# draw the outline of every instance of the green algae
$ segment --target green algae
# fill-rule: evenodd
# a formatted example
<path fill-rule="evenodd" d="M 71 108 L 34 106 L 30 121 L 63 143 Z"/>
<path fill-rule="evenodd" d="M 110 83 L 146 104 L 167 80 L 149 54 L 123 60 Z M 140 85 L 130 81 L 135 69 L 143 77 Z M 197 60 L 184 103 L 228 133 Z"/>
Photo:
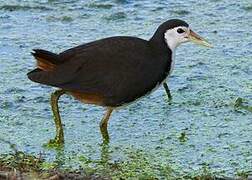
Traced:
<path fill-rule="evenodd" d="M 189 14 L 192 13 L 186 10 L 175 10 L 177 11 L 172 11 L 172 13 L 175 13 L 173 14 L 184 16 Z"/>
<path fill-rule="evenodd" d="M 112 14 L 106 17 L 104 17 L 105 20 L 110 21 L 114 21 L 121 20 L 127 18 L 127 14 L 123 12 L 118 12 L 113 14 Z"/>
<path fill-rule="evenodd" d="M 63 166 L 62 162 L 57 160 L 53 161 L 46 161 L 41 153 L 40 156 L 30 155 L 20 151 L 16 151 L 16 153 L 4 154 L 0 154 L 0 176 L 5 174 L 3 172 L 15 173 L 12 170 L 18 171 L 23 177 L 41 179 L 47 179 L 54 176 L 57 174 L 62 174 L 61 176 L 76 178 L 77 177 L 99 179 L 140 179 L 144 180 L 165 179 L 187 179 L 204 180 L 209 179 L 209 180 L 228 177 L 221 176 L 219 172 L 215 172 L 210 168 L 208 164 L 202 164 L 201 168 L 191 171 L 184 170 L 171 164 L 160 162 L 158 157 L 147 153 L 142 150 L 134 150 L 129 148 L 127 151 L 127 160 L 125 161 L 120 160 L 116 161 L 111 161 L 106 154 L 107 158 L 98 160 L 92 160 L 84 155 L 77 156 L 79 169 L 68 166 Z M 244 179 L 248 177 L 250 172 L 241 171 L 237 171 L 237 177 Z M 76 160 L 76 156 L 68 157 Z M 109 153 L 106 149 L 104 153 Z M 62 160 L 66 162 L 66 159 Z"/>
<path fill-rule="evenodd" d="M 52 170 L 58 172 L 62 172 L 66 173 L 73 172 L 78 172 L 83 171 L 86 177 L 93 176 L 105 178 L 118 179 L 161 179 L 177 179 L 182 177 L 178 176 L 177 172 L 172 169 L 169 165 L 165 164 L 153 163 L 152 156 L 149 156 L 141 150 L 131 151 L 128 155 L 128 161 L 119 161 L 115 162 L 100 160 L 93 161 L 87 158 L 83 155 L 79 156 L 79 164 L 82 169 L 72 169 L 68 167 L 61 167 L 59 162 L 56 161 L 52 162 L 47 162 L 43 160 L 41 156 L 37 157 L 33 155 L 29 155 L 19 151 L 14 154 L 2 154 L 0 157 L 0 167 L 7 169 L 16 169 L 23 173 L 34 173 L 38 177 L 42 179 L 49 177 Z M 210 175 L 203 172 L 204 173 L 197 177 L 210 177 Z M 188 175 L 184 175 L 184 179 L 191 179 L 192 177 Z"/>
<path fill-rule="evenodd" d="M 160 154 L 155 155 L 147 152 L 141 149 L 135 149 L 131 147 L 120 149 L 120 147 L 113 148 L 109 146 L 109 144 L 100 144 L 101 155 L 100 159 L 95 160 L 83 154 L 65 157 L 63 148 L 56 150 L 57 154 L 57 158 L 53 161 L 49 161 L 45 159 L 43 154 L 35 155 L 28 154 L 17 149 L 16 145 L 2 139 L 1 141 L 9 144 L 13 152 L 11 153 L 0 155 L 0 177 L 6 177 L 14 173 L 17 176 L 16 172 L 18 171 L 19 175 L 23 177 L 35 179 L 47 179 L 61 173 L 61 177 L 67 177 L 78 178 L 76 177 L 99 179 L 141 179 L 145 180 L 158 179 L 193 179 L 197 180 L 223 178 L 228 178 L 223 176 L 222 176 L 220 172 L 216 172 L 212 170 L 208 163 L 203 163 L 198 169 L 189 171 L 182 168 L 171 163 L 169 158 L 170 154 L 167 150 L 162 150 L 165 159 L 160 160 Z M 119 159 L 115 161 L 111 159 L 111 155 L 114 150 L 120 151 L 127 156 L 123 159 Z M 237 177 L 243 178 L 247 178 L 251 172 L 249 171 L 238 170 L 236 173 Z M 76 162 L 77 166 L 72 166 L 67 163 L 69 159 Z"/>
<path fill-rule="evenodd" d="M 47 19 L 48 22 L 58 22 L 59 21 L 65 23 L 69 23 L 75 20 L 72 18 L 74 17 L 68 16 L 57 17 L 53 16 L 48 16 Z"/>
<path fill-rule="evenodd" d="M 181 132 L 178 138 L 180 142 L 186 142 L 188 138 L 186 135 L 186 132 Z"/>
<path fill-rule="evenodd" d="M 237 110 L 238 108 L 246 110 L 250 112 L 252 112 L 252 106 L 244 105 L 246 102 L 247 101 L 243 101 L 245 100 L 239 97 L 235 100 L 234 105 L 234 106 Z"/>
<path fill-rule="evenodd" d="M 110 9 L 114 6 L 112 4 L 108 4 L 98 3 L 91 3 L 87 6 L 90 8 L 99 9 Z"/>
<path fill-rule="evenodd" d="M 15 7 L 8 0 L 0 3 L 2 7 L 0 21 L 1 30 L 0 41 L 1 55 L 0 80 L 0 129 L 3 137 L 10 140 L 27 153 L 38 155 L 43 152 L 43 163 L 39 165 L 43 171 L 60 168 L 77 169 L 80 164 L 89 175 L 105 172 L 108 176 L 117 177 L 128 174 L 134 177 L 164 177 L 165 170 L 172 177 L 205 177 L 218 174 L 225 176 L 234 177 L 238 174 L 250 174 L 251 164 L 251 114 L 249 110 L 251 106 L 251 47 L 252 37 L 249 33 L 251 28 L 251 15 L 248 1 L 238 1 L 232 2 L 225 0 L 220 1 L 210 0 L 204 3 L 188 1 L 175 2 L 155 1 L 116 1 L 65 1 L 60 3 L 49 1 L 26 1 L 22 2 L 13 0 L 20 7 Z M 103 112 L 101 108 L 84 105 L 68 97 L 62 98 L 60 106 L 65 132 L 65 146 L 57 149 L 53 148 L 46 148 L 41 146 L 54 135 L 55 131 L 49 104 L 49 96 L 51 88 L 32 83 L 27 79 L 25 74 L 34 67 L 34 59 L 29 55 L 32 48 L 41 48 L 56 52 L 60 52 L 70 47 L 101 38 L 117 35 L 130 35 L 148 39 L 160 23 L 171 18 L 181 18 L 186 20 L 194 30 L 214 44 L 215 48 L 208 50 L 189 44 L 180 46 L 177 51 L 175 69 L 168 82 L 173 95 L 173 101 L 168 103 L 162 87 L 146 98 L 114 113 L 110 123 L 109 130 L 111 138 L 109 153 L 101 153 L 99 144 L 101 140 L 98 126 Z M 4 143 L 0 143 L 0 153 L 7 153 L 10 149 Z M 234 101 L 239 95 L 243 100 L 241 104 L 234 108 Z M 143 171 L 139 172 L 136 166 L 143 167 Z M 61 148 L 64 153 L 58 153 Z"/>
<path fill-rule="evenodd" d="M 13 11 L 25 11 L 34 10 L 38 10 L 45 11 L 52 10 L 52 8 L 49 8 L 45 6 L 34 6 L 18 5 L 2 5 L 4 6 L 0 6 L 0 10 Z"/>
<path fill-rule="evenodd" d="M 252 5 L 248 5 L 250 6 L 245 6 L 242 8 L 246 11 L 250 11 L 248 12 L 252 11 Z"/>

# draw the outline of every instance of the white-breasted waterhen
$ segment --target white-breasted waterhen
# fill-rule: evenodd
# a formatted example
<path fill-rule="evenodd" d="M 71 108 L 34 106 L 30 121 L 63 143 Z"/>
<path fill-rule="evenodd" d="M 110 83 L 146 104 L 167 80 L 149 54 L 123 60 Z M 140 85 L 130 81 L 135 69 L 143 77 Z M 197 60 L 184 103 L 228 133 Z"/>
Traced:
<path fill-rule="evenodd" d="M 135 37 L 129 37 L 123 36 L 111 37 L 95 41 L 72 48 L 58 54 L 36 48 L 32 54 L 37 59 L 37 68 L 28 73 L 28 78 L 35 82 L 60 88 L 51 94 L 51 103 L 56 129 L 56 136 L 52 143 L 60 144 L 64 142 L 64 137 L 62 125 L 58 107 L 58 100 L 60 96 L 66 93 L 85 103 L 98 105 L 107 108 L 106 113 L 100 123 L 100 129 L 104 140 L 108 142 L 109 136 L 107 129 L 107 125 L 111 114 L 114 109 L 137 100 L 141 97 L 150 93 L 155 89 L 164 83 L 171 72 L 173 67 L 176 47 L 182 43 L 191 41 L 204 46 L 211 47 L 209 43 L 191 30 L 186 22 L 178 19 L 173 19 L 167 21 L 160 25 L 150 40 L 146 40 Z M 163 86 L 168 89 L 167 85 Z"/>

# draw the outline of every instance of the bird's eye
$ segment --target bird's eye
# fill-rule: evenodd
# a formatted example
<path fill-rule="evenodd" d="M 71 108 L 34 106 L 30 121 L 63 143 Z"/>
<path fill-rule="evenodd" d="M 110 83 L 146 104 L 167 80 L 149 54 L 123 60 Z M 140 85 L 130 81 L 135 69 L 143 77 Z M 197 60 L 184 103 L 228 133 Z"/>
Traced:
<path fill-rule="evenodd" d="M 180 34 L 186 32 L 182 29 L 181 28 L 177 29 L 177 32 Z"/>

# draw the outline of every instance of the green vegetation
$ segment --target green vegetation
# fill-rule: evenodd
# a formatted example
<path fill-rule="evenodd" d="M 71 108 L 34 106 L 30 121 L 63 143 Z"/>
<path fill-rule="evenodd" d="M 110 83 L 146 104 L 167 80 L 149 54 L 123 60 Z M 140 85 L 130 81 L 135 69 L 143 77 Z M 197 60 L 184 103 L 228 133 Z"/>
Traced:
<path fill-rule="evenodd" d="M 252 112 L 252 106 L 245 105 L 247 102 L 243 99 L 239 97 L 238 97 L 235 102 L 234 105 L 235 108 L 237 109 L 241 108 L 239 109 L 244 109 L 248 111 Z"/>
<path fill-rule="evenodd" d="M 110 155 L 109 145 L 106 144 L 101 146 L 101 156 L 99 160 L 94 160 L 84 155 L 81 155 L 70 157 L 76 161 L 79 166 L 78 168 L 64 166 L 66 159 L 58 159 L 51 162 L 43 159 L 43 155 L 36 156 L 27 154 L 17 150 L 15 145 L 5 141 L 6 143 L 10 144 L 11 148 L 14 152 L 14 153 L 0 155 L 0 177 L 17 177 L 19 176 L 32 179 L 45 179 L 59 177 L 89 178 L 90 177 L 99 179 L 139 179 L 143 180 L 162 179 L 193 179 L 198 180 L 213 179 L 219 174 L 212 171 L 208 164 L 203 164 L 201 169 L 192 171 L 188 171 L 169 162 L 169 152 L 162 152 L 167 154 L 167 159 L 160 160 L 158 155 L 148 154 L 142 150 L 136 150 L 129 148 L 125 150 L 126 160 L 122 160 L 112 161 Z M 237 176 L 244 178 L 248 177 L 248 173 L 243 171 L 238 171 Z M 60 155 L 61 150 L 57 148 L 57 151 Z"/>

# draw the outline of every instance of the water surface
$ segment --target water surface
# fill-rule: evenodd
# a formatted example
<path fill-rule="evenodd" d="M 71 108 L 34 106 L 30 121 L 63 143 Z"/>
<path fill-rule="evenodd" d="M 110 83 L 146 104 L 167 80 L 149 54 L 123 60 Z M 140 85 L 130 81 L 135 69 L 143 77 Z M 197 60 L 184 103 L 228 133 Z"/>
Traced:
<path fill-rule="evenodd" d="M 177 52 L 175 69 L 168 82 L 173 96 L 173 102 L 169 104 L 163 88 L 159 89 L 150 95 L 131 105 L 114 113 L 110 121 L 109 130 L 111 136 L 110 151 L 110 161 L 124 161 L 127 157 L 127 151 L 140 150 L 155 157 L 151 160 L 158 164 L 166 163 L 182 172 L 193 172 L 206 165 L 213 171 L 226 176 L 233 176 L 242 171 L 252 171 L 252 149 L 251 145 L 252 129 L 252 112 L 240 109 L 234 109 L 233 104 L 237 97 L 241 97 L 251 103 L 252 95 L 252 37 L 251 32 L 252 20 L 252 6 L 251 1 L 247 0 L 233 2 L 226 0 L 209 0 L 205 1 L 183 0 L 178 2 L 170 1 L 147 0 L 139 1 L 125 0 L 89 1 L 65 0 L 60 2 L 52 0 L 40 0 L 26 1 L 12 0 L 10 1 L 0 1 L 0 108 L 0 137 L 10 141 L 16 143 L 19 149 L 28 153 L 38 154 L 42 152 L 47 159 L 52 160 L 58 157 L 56 151 L 43 148 L 42 145 L 54 136 L 54 126 L 50 109 L 49 98 L 53 88 L 31 82 L 26 78 L 26 73 L 34 67 L 34 60 L 30 53 L 33 48 L 42 48 L 58 53 L 70 47 L 109 36 L 124 35 L 134 36 L 149 39 L 160 24 L 170 18 L 180 18 L 186 20 L 194 30 L 214 44 L 214 49 L 206 49 L 189 43 L 178 48 Z M 100 147 L 101 139 L 99 131 L 99 122 L 105 111 L 99 107 L 82 104 L 70 97 L 65 96 L 60 99 L 60 108 L 63 121 L 65 125 L 65 140 L 64 157 L 78 157 L 84 155 L 92 160 L 100 159 L 101 155 Z M 10 150 L 8 145 L 0 142 L 0 153 L 5 153 Z M 69 160 L 66 164 L 76 164 L 76 161 Z"/>

